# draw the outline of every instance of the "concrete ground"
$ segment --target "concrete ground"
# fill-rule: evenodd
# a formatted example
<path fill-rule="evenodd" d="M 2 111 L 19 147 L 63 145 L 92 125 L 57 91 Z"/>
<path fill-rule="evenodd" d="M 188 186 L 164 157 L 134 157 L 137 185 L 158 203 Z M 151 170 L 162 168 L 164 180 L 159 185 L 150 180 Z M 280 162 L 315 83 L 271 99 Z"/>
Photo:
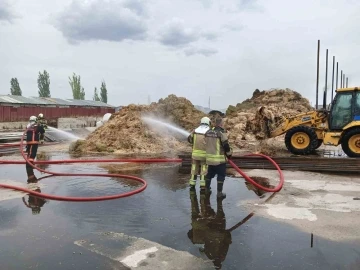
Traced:
<path fill-rule="evenodd" d="M 73 243 L 90 251 L 104 256 L 122 264 L 125 269 L 167 269 L 171 270 L 186 269 L 209 269 L 213 267 L 211 261 L 202 259 L 192 255 L 188 252 L 176 250 L 165 246 L 158 243 L 141 238 L 130 236 L 123 233 L 109 232 L 96 234 L 91 236 L 90 240 L 78 240 Z M 121 242 L 121 246 L 118 248 L 112 248 L 117 242 Z"/>
<path fill-rule="evenodd" d="M 288 171 L 283 171 L 285 180 L 284 186 L 282 190 L 273 196 L 262 199 L 262 203 L 257 203 L 252 200 L 247 202 L 243 200 L 238 202 L 238 206 L 245 206 L 251 211 L 255 211 L 258 215 L 291 225 L 305 232 L 312 233 L 330 240 L 339 241 L 347 241 L 360 240 L 360 233 L 358 228 L 360 217 L 360 178 L 357 176 L 344 176 L 306 172 Z M 275 186 L 279 178 L 277 172 L 273 171 L 252 170 L 247 172 L 250 176 L 265 175 Z"/>

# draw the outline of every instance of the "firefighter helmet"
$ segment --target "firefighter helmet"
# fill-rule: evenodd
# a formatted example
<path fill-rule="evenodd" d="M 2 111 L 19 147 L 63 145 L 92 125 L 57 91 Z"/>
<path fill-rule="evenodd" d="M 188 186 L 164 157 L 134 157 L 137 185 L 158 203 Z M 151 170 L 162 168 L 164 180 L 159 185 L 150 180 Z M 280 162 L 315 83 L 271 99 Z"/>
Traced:
<path fill-rule="evenodd" d="M 203 117 L 201 120 L 201 124 L 211 125 L 210 124 L 210 119 L 207 117 Z"/>

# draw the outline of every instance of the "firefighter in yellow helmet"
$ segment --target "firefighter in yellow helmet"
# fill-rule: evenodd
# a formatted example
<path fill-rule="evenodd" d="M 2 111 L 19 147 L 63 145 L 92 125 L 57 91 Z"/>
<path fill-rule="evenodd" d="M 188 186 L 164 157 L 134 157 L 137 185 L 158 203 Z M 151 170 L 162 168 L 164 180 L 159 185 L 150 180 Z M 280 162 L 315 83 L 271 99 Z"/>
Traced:
<path fill-rule="evenodd" d="M 43 114 L 44 113 L 40 113 L 37 118 L 37 123 L 43 127 L 45 129 L 47 129 L 47 122 Z"/>
<path fill-rule="evenodd" d="M 200 175 L 200 188 L 205 189 L 205 175 L 207 171 L 206 160 L 205 138 L 204 136 L 206 132 L 210 129 L 210 119 L 207 117 L 203 117 L 200 122 L 200 126 L 193 130 L 188 137 L 189 144 L 192 144 L 192 156 L 191 177 L 189 182 L 190 188 L 195 188 L 198 173 Z"/>
<path fill-rule="evenodd" d="M 223 184 L 225 180 L 226 172 L 226 168 L 227 158 L 231 158 L 232 150 L 229 144 L 228 139 L 226 132 L 223 127 L 223 119 L 219 117 L 215 119 L 215 126 L 211 129 L 207 131 L 205 135 L 206 151 L 206 162 L 208 169 L 205 179 L 206 179 L 206 190 L 210 192 L 211 179 L 217 175 L 217 195 L 218 199 L 222 199 L 226 197 L 226 195 L 223 191 Z"/>

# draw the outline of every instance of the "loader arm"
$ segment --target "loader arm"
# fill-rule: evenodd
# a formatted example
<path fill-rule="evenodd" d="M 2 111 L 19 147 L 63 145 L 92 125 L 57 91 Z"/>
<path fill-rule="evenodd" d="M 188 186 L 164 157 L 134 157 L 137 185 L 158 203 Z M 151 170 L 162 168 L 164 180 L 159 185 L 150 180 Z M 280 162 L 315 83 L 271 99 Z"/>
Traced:
<path fill-rule="evenodd" d="M 323 139 L 323 131 L 328 128 L 327 117 L 327 111 L 320 110 L 318 111 L 310 111 L 306 113 L 302 113 L 291 117 L 282 117 L 281 120 L 271 124 L 270 131 L 270 139 L 284 134 L 292 128 L 298 126 L 306 126 L 313 127 L 315 130 L 319 139 Z"/>

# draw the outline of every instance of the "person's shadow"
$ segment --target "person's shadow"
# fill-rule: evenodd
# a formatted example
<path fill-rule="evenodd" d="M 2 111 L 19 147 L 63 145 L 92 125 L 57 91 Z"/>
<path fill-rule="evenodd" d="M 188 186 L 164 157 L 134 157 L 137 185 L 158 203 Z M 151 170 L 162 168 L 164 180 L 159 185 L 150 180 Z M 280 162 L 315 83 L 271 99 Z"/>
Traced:
<path fill-rule="evenodd" d="M 201 211 L 200 211 L 197 197 L 196 190 L 190 190 L 190 194 L 192 213 L 192 220 L 191 224 L 192 228 L 188 233 L 189 238 L 193 244 L 202 245 L 199 249 L 202 252 L 212 261 L 216 269 L 221 269 L 223 263 L 228 253 L 229 247 L 232 242 L 230 230 L 226 230 L 226 219 L 222 203 L 223 199 L 217 199 L 217 213 L 212 209 L 210 201 L 210 194 L 200 193 L 200 199 Z"/>

